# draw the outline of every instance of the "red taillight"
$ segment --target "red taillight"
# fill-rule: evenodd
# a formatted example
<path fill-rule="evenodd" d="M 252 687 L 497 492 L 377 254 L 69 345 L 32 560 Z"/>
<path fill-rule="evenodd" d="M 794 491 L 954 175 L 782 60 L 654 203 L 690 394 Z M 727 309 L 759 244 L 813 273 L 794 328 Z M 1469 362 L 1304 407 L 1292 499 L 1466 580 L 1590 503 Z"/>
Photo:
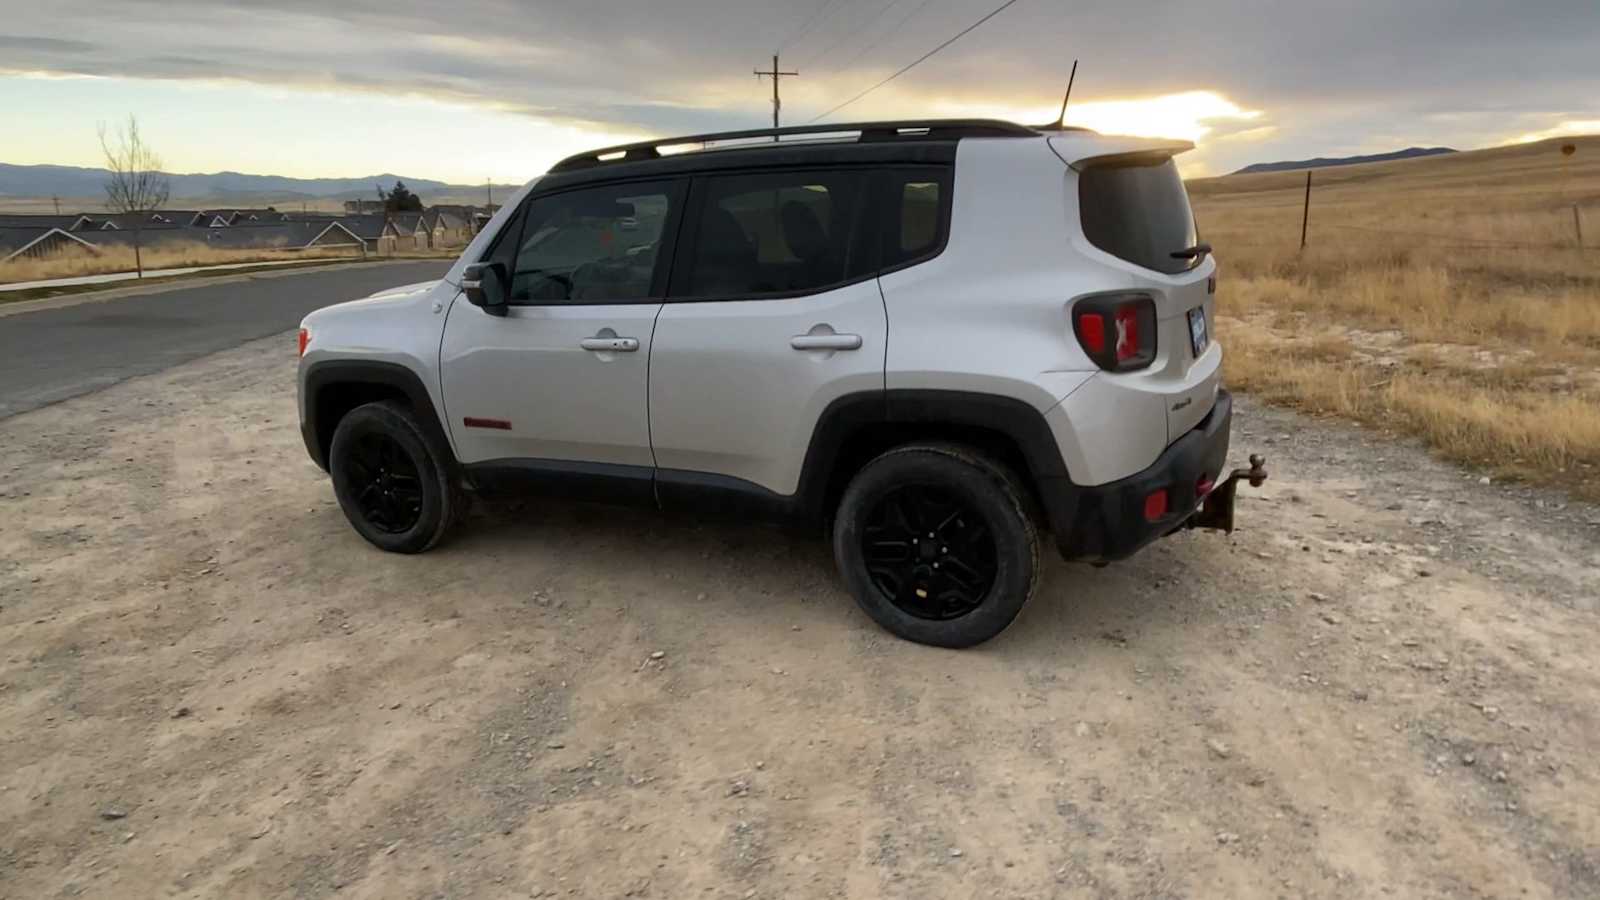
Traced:
<path fill-rule="evenodd" d="M 303 357 L 306 351 L 310 338 L 310 333 L 308 329 L 304 328 L 300 328 L 298 334 L 298 356 Z"/>
<path fill-rule="evenodd" d="M 1169 507 L 1168 502 L 1168 491 L 1163 488 L 1146 495 L 1144 506 L 1144 515 L 1147 521 L 1157 521 L 1166 516 Z"/>
<path fill-rule="evenodd" d="M 1140 351 L 1139 328 L 1139 315 L 1133 307 L 1122 307 L 1115 311 L 1116 333 L 1115 357 L 1119 365 L 1136 358 Z"/>
<path fill-rule="evenodd" d="M 1076 301 L 1072 310 L 1073 330 L 1084 351 L 1098 366 L 1109 371 L 1130 371 L 1148 366 L 1156 357 L 1156 316 L 1154 299 L 1147 294 L 1119 293 L 1087 296 Z"/>
<path fill-rule="evenodd" d="M 1077 334 L 1080 342 L 1086 351 L 1092 355 L 1103 354 L 1105 350 L 1105 334 L 1104 317 L 1099 312 L 1082 313 L 1077 322 Z"/>

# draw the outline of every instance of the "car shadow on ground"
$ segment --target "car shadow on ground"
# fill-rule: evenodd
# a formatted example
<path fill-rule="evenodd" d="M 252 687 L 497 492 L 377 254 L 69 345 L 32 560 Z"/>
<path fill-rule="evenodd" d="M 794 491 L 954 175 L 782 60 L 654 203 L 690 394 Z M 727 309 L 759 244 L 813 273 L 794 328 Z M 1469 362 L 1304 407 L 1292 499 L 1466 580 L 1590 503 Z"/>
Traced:
<path fill-rule="evenodd" d="M 845 630 L 878 629 L 857 607 L 837 577 L 830 545 L 823 536 L 733 520 L 548 499 L 479 499 L 470 518 L 448 543 L 433 553 L 481 554 L 499 564 L 518 566 L 539 558 L 542 571 L 555 571 L 582 582 L 589 573 L 609 580 L 639 577 L 663 586 L 655 602 L 671 605 L 680 594 L 703 609 L 708 602 L 730 617 L 749 616 L 758 604 L 794 606 L 792 618 L 828 617 Z M 1217 603 L 1203 602 L 1212 564 L 1198 542 L 1219 539 L 1198 535 L 1179 535 L 1156 544 L 1132 558 L 1103 568 L 1060 560 L 1047 533 L 1040 540 L 1042 585 L 1011 627 L 977 651 L 1022 659 L 1058 655 L 1084 645 L 1126 647 L 1148 642 L 1164 643 L 1167 631 L 1204 626 L 1218 611 Z"/>

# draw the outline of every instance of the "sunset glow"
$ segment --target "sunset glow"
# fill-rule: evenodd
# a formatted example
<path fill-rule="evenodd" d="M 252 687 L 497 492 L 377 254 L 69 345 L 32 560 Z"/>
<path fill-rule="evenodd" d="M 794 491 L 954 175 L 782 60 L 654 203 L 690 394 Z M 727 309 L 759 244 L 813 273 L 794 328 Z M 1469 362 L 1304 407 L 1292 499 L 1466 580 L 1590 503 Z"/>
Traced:
<path fill-rule="evenodd" d="M 1067 110 L 1066 124 L 1089 128 L 1102 133 L 1149 137 L 1178 138 L 1197 142 L 1225 123 L 1254 121 L 1263 114 L 1257 110 L 1249 110 L 1213 91 L 1197 90 L 1150 97 L 1072 103 Z M 1007 107 L 985 104 L 962 104 L 938 102 L 935 107 L 939 115 L 994 117 L 1029 123 L 1052 121 L 1059 115 L 1059 107 Z"/>

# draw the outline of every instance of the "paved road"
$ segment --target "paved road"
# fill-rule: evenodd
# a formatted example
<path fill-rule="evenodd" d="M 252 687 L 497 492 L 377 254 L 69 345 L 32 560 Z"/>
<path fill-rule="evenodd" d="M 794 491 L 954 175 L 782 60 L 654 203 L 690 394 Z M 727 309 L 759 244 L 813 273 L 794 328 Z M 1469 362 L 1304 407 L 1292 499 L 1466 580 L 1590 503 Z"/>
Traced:
<path fill-rule="evenodd" d="M 449 261 L 419 261 L 314 271 L 192 287 L 0 317 L 0 418 L 99 389 L 131 377 L 147 374 L 252 340 L 294 328 L 305 314 L 324 306 L 357 298 L 388 287 L 440 277 L 449 268 Z"/>

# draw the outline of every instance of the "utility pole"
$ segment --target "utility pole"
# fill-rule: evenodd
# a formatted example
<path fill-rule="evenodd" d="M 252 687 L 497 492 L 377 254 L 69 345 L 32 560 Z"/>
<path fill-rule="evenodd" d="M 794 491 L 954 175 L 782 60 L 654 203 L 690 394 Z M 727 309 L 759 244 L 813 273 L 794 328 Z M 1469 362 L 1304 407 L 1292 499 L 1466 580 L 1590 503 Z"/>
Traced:
<path fill-rule="evenodd" d="M 60 216 L 60 201 L 59 196 L 53 195 L 52 198 L 54 205 L 56 215 Z"/>
<path fill-rule="evenodd" d="M 492 213 L 493 208 L 492 199 L 492 179 L 487 177 L 486 178 L 486 208 Z"/>
<path fill-rule="evenodd" d="M 772 104 L 773 126 L 776 130 L 780 126 L 780 112 L 781 108 L 780 89 L 780 79 L 785 76 L 796 77 L 801 74 L 796 71 L 781 71 L 779 64 L 779 55 L 775 53 L 772 58 L 772 67 L 771 71 L 754 70 L 754 74 L 758 77 L 767 76 L 772 78 L 773 91 Z M 778 136 L 774 134 L 773 141 L 778 141 Z"/>

